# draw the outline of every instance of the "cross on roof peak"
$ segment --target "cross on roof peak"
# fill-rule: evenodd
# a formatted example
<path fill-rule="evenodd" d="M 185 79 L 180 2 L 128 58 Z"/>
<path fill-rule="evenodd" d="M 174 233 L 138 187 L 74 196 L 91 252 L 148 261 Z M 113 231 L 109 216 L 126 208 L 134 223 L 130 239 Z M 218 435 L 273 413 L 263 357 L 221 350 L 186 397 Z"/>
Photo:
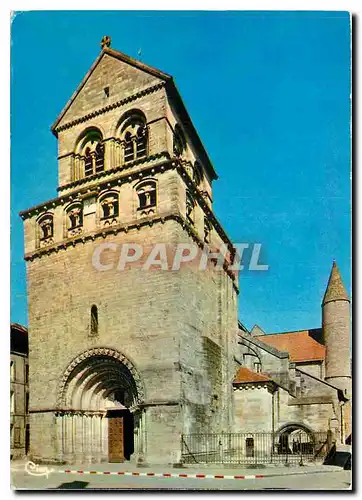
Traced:
<path fill-rule="evenodd" d="M 102 49 L 104 49 L 106 47 L 110 47 L 111 43 L 111 37 L 107 36 L 103 36 L 101 40 L 101 44 L 100 44 Z"/>

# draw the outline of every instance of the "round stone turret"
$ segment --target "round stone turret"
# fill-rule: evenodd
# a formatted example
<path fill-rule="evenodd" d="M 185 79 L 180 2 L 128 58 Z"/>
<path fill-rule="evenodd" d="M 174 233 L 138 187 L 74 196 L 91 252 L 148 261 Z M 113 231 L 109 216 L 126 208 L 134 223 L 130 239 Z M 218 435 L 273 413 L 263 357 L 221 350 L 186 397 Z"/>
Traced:
<path fill-rule="evenodd" d="M 351 384 L 351 363 L 350 340 L 350 300 L 340 274 L 339 270 L 334 260 L 327 287 L 322 304 L 322 323 L 324 343 L 326 348 L 325 369 L 325 380 L 335 386 L 343 390 L 346 396 L 350 396 Z"/>

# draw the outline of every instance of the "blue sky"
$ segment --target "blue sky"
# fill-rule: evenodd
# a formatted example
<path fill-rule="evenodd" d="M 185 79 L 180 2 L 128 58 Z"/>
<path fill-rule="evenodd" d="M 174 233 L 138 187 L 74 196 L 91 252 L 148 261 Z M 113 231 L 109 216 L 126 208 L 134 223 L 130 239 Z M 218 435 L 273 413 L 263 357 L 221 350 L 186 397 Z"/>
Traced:
<path fill-rule="evenodd" d="M 16 14 L 12 24 L 11 71 L 11 321 L 27 325 L 26 277 L 23 256 L 23 227 L 17 212 L 56 196 L 57 178 L 57 144 L 49 128 L 101 50 L 99 44 L 103 34 L 112 36 L 112 47 L 134 57 L 142 49 L 142 61 L 173 75 L 190 115 L 219 176 L 214 185 L 214 210 L 233 242 L 262 244 L 261 261 L 270 265 L 268 272 L 242 272 L 240 278 L 239 319 L 250 329 L 256 322 L 267 332 L 295 330 L 320 326 L 321 314 L 320 305 L 333 260 L 337 260 L 346 285 L 350 291 L 350 50 L 349 15 L 343 12 L 200 12 L 42 11 Z"/>

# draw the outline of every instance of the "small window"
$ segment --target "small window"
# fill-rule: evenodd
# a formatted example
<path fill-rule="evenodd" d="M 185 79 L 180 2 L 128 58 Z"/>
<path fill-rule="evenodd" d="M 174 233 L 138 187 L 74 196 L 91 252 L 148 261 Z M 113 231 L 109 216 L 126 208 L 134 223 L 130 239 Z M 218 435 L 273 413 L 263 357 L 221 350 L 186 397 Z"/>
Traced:
<path fill-rule="evenodd" d="M 209 242 L 210 244 L 210 237 L 211 233 L 212 225 L 206 216 L 204 218 L 204 242 L 208 244 Z"/>
<path fill-rule="evenodd" d="M 261 363 L 259 362 L 255 363 L 254 364 L 254 371 L 258 373 L 262 372 L 261 371 Z"/>
<path fill-rule="evenodd" d="M 25 413 L 28 414 L 29 410 L 29 394 L 27 391 L 25 401 Z"/>
<path fill-rule="evenodd" d="M 189 191 L 187 191 L 186 196 L 186 217 L 188 222 L 192 224 L 194 224 L 194 211 L 195 203 L 191 194 Z"/>
<path fill-rule="evenodd" d="M 90 331 L 90 335 L 93 336 L 97 336 L 98 334 L 98 310 L 96 305 L 92 305 L 91 310 L 91 316 Z"/>
<path fill-rule="evenodd" d="M 176 123 L 174 132 L 173 149 L 175 156 L 179 156 L 185 151 L 186 147 L 186 140 L 183 132 L 179 124 L 177 124 Z"/>
<path fill-rule="evenodd" d="M 39 221 L 40 233 L 41 231 L 40 238 L 42 240 L 48 240 L 48 239 L 53 237 L 53 216 L 50 214 L 46 214 L 46 215 L 42 217 Z"/>
<path fill-rule="evenodd" d="M 194 165 L 193 176 L 195 184 L 198 186 L 200 185 L 203 179 L 203 173 L 202 168 L 199 162 L 197 160 Z"/>
<path fill-rule="evenodd" d="M 246 457 L 254 457 L 254 438 L 246 438 Z"/>
<path fill-rule="evenodd" d="M 72 230 L 80 228 L 83 224 L 83 215 L 82 206 L 80 205 L 74 205 L 67 211 L 68 219 L 68 230 Z"/>
<path fill-rule="evenodd" d="M 108 219 L 118 217 L 119 213 L 119 209 L 118 196 L 114 194 L 115 195 L 110 195 L 103 197 L 100 203 L 101 205 L 101 219 Z"/>
<path fill-rule="evenodd" d="M 139 204 L 138 210 L 156 206 L 157 201 L 156 196 L 156 182 L 151 180 L 141 183 L 137 188 L 137 192 Z"/>
<path fill-rule="evenodd" d="M 15 363 L 12 359 L 10 362 L 10 377 L 11 381 L 14 381 L 15 379 Z"/>
<path fill-rule="evenodd" d="M 11 413 L 15 413 L 15 396 L 14 391 L 11 391 L 10 396 L 10 409 Z"/>
<path fill-rule="evenodd" d="M 29 382 L 29 365 L 25 365 L 25 383 L 28 384 Z"/>

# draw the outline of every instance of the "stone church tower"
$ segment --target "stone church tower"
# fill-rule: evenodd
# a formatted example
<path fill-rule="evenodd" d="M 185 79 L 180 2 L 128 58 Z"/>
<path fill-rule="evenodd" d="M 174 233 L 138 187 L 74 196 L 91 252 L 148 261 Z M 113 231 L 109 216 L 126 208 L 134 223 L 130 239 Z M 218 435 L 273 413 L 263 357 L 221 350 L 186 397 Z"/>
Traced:
<path fill-rule="evenodd" d="M 180 459 L 181 434 L 230 431 L 232 423 L 232 392 L 234 343 L 237 327 L 237 278 L 226 265 L 217 272 L 212 264 L 204 271 L 191 264 L 172 269 L 162 266 L 182 244 L 193 244 L 200 252 L 225 247 L 231 250 L 233 246 L 212 212 L 212 183 L 217 176 L 182 101 L 171 76 L 110 48 L 110 39 L 104 36 L 101 52 L 53 125 L 52 130 L 58 141 L 59 180 L 56 197 L 21 213 L 24 222 L 29 311 L 30 455 L 35 459 L 58 460 L 67 462 L 141 460 L 151 463 L 174 463 Z M 161 255 L 161 264 L 144 269 L 141 264 L 156 244 L 167 244 L 166 255 Z M 123 268 L 124 256 L 133 261 Z M 140 247 L 144 254 L 137 260 Z"/>

